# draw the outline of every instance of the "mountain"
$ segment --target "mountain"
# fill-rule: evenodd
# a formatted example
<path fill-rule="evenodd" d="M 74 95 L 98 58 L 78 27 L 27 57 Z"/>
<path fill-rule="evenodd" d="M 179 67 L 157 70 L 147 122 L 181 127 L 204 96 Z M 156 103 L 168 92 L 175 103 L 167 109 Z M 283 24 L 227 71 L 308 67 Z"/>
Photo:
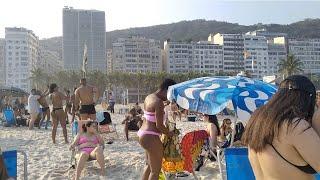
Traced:
<path fill-rule="evenodd" d="M 258 29 L 265 28 L 270 32 L 274 32 L 287 33 L 290 38 L 320 38 L 320 19 L 305 19 L 305 20 L 286 25 L 274 24 L 259 24 L 247 26 L 234 23 L 223 22 L 219 21 L 211 20 L 203 20 L 199 19 L 201 20 L 184 21 L 168 24 L 158 25 L 146 27 L 129 28 L 129 29 L 111 31 L 106 33 L 106 37 L 107 47 L 109 50 L 112 46 L 112 43 L 118 38 L 123 37 L 123 38 L 135 35 L 143 36 L 147 38 L 151 38 L 161 40 L 162 46 L 164 40 L 169 39 L 173 41 L 192 41 L 207 40 L 208 35 L 211 33 L 244 33 Z M 41 40 L 40 43 L 47 47 L 51 50 L 60 51 L 60 55 L 61 53 L 62 41 L 61 37 L 48 38 L 50 39 Z"/>

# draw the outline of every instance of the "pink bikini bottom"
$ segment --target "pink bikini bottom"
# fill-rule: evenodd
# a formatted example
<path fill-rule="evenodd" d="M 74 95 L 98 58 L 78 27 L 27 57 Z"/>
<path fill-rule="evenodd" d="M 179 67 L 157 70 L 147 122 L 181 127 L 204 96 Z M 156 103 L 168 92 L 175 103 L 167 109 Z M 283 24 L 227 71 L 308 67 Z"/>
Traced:
<path fill-rule="evenodd" d="M 82 148 L 81 151 L 89 155 L 90 155 L 90 153 L 96 148 L 92 147 L 84 147 L 86 148 Z"/>
<path fill-rule="evenodd" d="M 141 137 L 145 135 L 152 135 L 159 136 L 162 134 L 153 131 L 141 130 L 140 129 L 137 133 L 138 136 Z"/>

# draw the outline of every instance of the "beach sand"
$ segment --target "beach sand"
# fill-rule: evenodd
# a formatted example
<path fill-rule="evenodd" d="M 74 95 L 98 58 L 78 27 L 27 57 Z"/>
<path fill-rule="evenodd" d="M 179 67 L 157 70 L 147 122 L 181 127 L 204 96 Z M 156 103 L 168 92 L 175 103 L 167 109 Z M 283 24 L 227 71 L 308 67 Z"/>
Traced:
<path fill-rule="evenodd" d="M 58 129 L 57 136 L 57 144 L 53 144 L 51 140 L 51 130 L 37 129 L 37 128 L 31 131 L 26 128 L 28 127 L 4 127 L 0 126 L 0 146 L 3 151 L 7 150 L 18 149 L 26 152 L 28 159 L 28 180 L 58 180 L 71 179 L 74 174 L 74 169 L 70 168 L 71 164 L 71 151 L 69 151 L 69 145 L 64 144 L 61 127 Z M 81 179 L 90 179 L 127 180 L 140 179 L 145 163 L 145 155 L 143 150 L 137 142 L 137 136 L 135 132 L 129 133 L 130 141 L 126 142 L 121 122 L 125 115 L 116 114 L 112 114 L 112 121 L 116 125 L 119 138 L 116 138 L 115 134 L 104 135 L 107 139 L 114 137 L 114 144 L 106 144 L 104 152 L 106 163 L 106 177 L 99 176 L 99 167 L 96 161 L 88 162 L 82 174 Z M 211 180 L 212 179 L 221 179 L 218 167 L 218 163 L 207 161 L 207 162 L 200 172 L 195 172 L 199 179 Z M 184 134 L 193 130 L 201 129 L 205 129 L 205 122 L 179 122 L 177 124 L 177 128 L 182 130 Z M 18 156 L 18 179 L 23 179 L 23 165 L 22 156 Z M 192 174 L 187 177 L 179 178 L 188 180 L 193 178 Z M 71 136 L 70 127 L 68 127 L 68 134 L 71 142 Z"/>

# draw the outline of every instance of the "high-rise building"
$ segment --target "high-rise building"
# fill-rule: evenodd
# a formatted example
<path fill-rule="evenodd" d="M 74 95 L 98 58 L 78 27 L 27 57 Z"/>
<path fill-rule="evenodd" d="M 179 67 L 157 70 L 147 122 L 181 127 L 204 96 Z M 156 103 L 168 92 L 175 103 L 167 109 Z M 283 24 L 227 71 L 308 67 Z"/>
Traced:
<path fill-rule="evenodd" d="M 307 74 L 320 73 L 320 39 L 289 39 L 288 41 L 289 53 L 293 55 L 303 63 L 303 73 Z"/>
<path fill-rule="evenodd" d="M 107 54 L 106 52 L 107 55 L 107 59 L 106 57 L 107 63 L 107 73 L 111 73 L 112 71 L 112 49 L 107 49 Z"/>
<path fill-rule="evenodd" d="M 0 78 L 1 76 L 0 81 L 0 86 L 6 85 L 5 84 L 5 41 L 4 39 L 0 39 Z"/>
<path fill-rule="evenodd" d="M 262 36 L 244 35 L 244 70 L 250 74 L 252 78 L 261 78 L 264 76 L 270 75 L 270 73 L 268 70 L 268 61 L 269 63 L 268 54 L 268 46 L 266 37 Z"/>
<path fill-rule="evenodd" d="M 201 41 L 196 43 L 194 42 L 188 43 L 164 41 L 164 58 L 165 70 L 169 73 L 180 73 L 197 72 L 214 74 L 223 71 L 223 48 L 221 45 L 213 44 L 207 41 Z"/>
<path fill-rule="evenodd" d="M 63 54 L 64 68 L 67 70 L 80 70 L 82 67 L 82 65 L 85 43 L 87 47 L 88 70 L 97 70 L 106 71 L 106 37 L 105 16 L 105 12 L 96 10 L 86 10 L 74 9 L 71 7 L 64 7 L 63 10 Z"/>
<path fill-rule="evenodd" d="M 112 52 L 112 58 L 110 61 L 111 67 L 107 67 L 114 72 L 128 72 L 135 73 L 142 72 L 140 73 L 153 72 L 160 72 L 162 69 L 161 51 L 160 46 L 160 41 L 152 39 L 148 39 L 143 37 L 138 37 L 134 36 L 129 38 L 120 38 L 115 42 L 113 43 Z"/>
<path fill-rule="evenodd" d="M 36 67 L 39 60 L 39 39 L 32 31 L 25 28 L 5 28 L 5 46 L 6 52 L 5 56 L 6 72 L 6 85 L 16 87 L 28 91 L 32 88 L 30 80 L 31 74 L 31 70 Z"/>
<path fill-rule="evenodd" d="M 224 72 L 233 73 L 239 73 L 239 72 L 244 70 L 244 39 L 242 34 L 222 34 L 219 33 L 215 34 L 210 34 L 208 38 L 208 41 L 223 46 L 223 70 Z"/>

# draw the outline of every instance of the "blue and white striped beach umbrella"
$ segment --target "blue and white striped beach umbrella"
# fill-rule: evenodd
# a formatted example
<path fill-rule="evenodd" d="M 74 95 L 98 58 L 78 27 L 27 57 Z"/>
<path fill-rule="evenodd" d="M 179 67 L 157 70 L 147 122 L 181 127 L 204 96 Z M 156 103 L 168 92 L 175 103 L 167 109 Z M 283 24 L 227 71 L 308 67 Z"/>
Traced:
<path fill-rule="evenodd" d="M 168 94 L 168 98 L 170 101 L 175 100 L 179 106 L 188 110 L 212 115 L 221 112 L 231 100 L 239 120 L 246 121 L 249 119 L 253 111 L 267 102 L 278 89 L 273 85 L 260 81 L 241 76 L 234 76 L 232 77 L 206 77 L 198 78 L 177 84 L 169 87 Z"/>

